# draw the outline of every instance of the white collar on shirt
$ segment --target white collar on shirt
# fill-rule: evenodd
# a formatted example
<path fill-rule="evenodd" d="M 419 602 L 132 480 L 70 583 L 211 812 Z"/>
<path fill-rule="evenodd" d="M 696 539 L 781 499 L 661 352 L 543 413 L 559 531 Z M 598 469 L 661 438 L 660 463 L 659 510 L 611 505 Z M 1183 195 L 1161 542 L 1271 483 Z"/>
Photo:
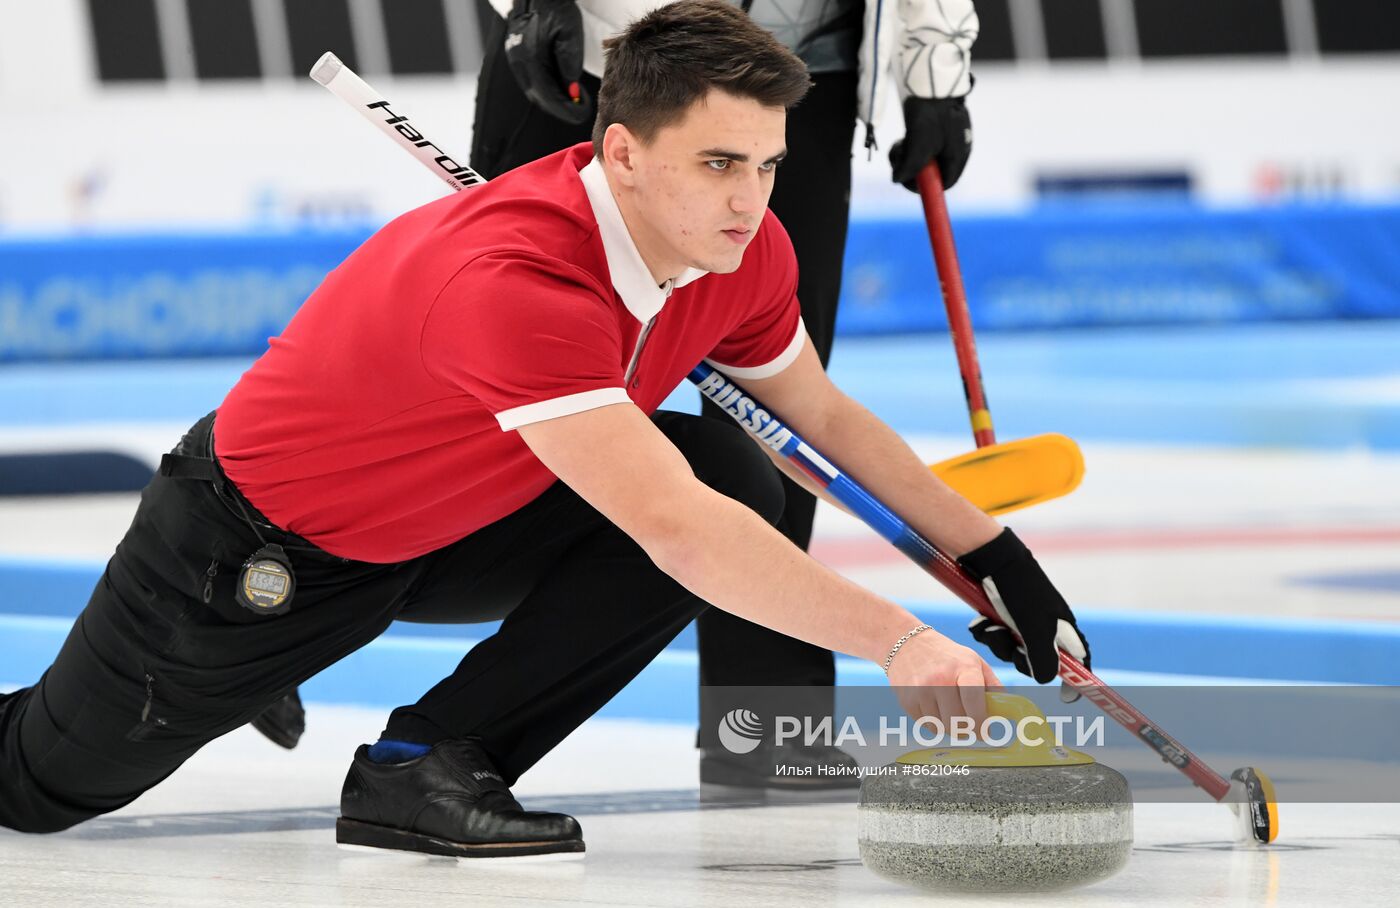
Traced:
<path fill-rule="evenodd" d="M 613 285 L 631 314 L 640 322 L 647 323 L 660 312 L 673 289 L 683 286 L 709 273 L 689 267 L 675 278 L 658 287 L 630 235 L 608 183 L 600 161 L 595 156 L 579 173 L 598 225 Z"/>

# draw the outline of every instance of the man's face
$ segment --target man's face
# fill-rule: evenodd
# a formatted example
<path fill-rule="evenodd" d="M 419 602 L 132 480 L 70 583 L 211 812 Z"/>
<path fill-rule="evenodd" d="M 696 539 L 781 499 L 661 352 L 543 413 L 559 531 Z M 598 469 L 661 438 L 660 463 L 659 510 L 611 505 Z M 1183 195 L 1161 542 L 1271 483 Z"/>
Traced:
<path fill-rule="evenodd" d="M 632 208 L 642 221 L 642 236 L 633 236 L 650 266 L 688 266 L 715 273 L 736 271 L 763 218 L 772 190 L 776 165 L 785 153 L 786 111 L 780 107 L 766 107 L 756 101 L 714 90 L 691 106 L 682 119 L 658 131 L 651 142 L 632 146 Z"/>

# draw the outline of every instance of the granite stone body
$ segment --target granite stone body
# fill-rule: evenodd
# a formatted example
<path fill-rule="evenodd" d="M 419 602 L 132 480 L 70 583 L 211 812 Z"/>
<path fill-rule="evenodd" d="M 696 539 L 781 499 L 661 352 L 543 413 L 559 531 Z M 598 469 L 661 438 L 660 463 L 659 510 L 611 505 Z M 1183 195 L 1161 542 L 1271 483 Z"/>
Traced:
<path fill-rule="evenodd" d="M 970 767 L 965 774 L 931 774 L 928 767 L 895 764 L 862 779 L 859 815 L 859 846 L 863 863 L 878 875 L 935 892 L 1028 892 L 1070 888 L 1108 877 L 1126 865 L 1133 841 L 1131 792 L 1125 778 L 1107 765 L 1093 764 L 1007 768 Z"/>

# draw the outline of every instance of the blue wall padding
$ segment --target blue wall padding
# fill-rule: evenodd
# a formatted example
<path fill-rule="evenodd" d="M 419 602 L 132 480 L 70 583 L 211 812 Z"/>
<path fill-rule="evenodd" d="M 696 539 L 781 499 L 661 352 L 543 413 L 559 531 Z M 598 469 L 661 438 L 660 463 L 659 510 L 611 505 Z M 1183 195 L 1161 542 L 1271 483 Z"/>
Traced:
<path fill-rule="evenodd" d="M 1048 207 L 1022 215 L 958 219 L 955 232 L 972 319 L 977 330 L 1168 324 L 1222 324 L 1261 321 L 1389 317 L 1400 315 L 1400 207 L 1337 206 L 1264 208 L 1233 211 L 1208 210 L 1188 205 Z M 947 326 L 923 224 L 892 220 L 853 222 L 848 243 L 839 330 L 846 334 L 890 333 L 940 329 Z"/>
<path fill-rule="evenodd" d="M 957 241 L 974 323 L 979 331 L 1076 326 L 1237 323 L 1262 320 L 1400 317 L 1400 206 L 1289 206 L 1222 211 L 1182 204 L 1045 206 L 1020 214 L 958 218 Z M 330 231 L 62 237 L 0 240 L 0 362 L 123 357 L 258 355 L 316 285 L 366 237 L 368 229 Z M 924 226 L 920 221 L 856 219 L 850 227 L 839 329 L 844 334 L 900 333 L 938 329 L 945 325 Z"/>
<path fill-rule="evenodd" d="M 231 355 L 261 352 L 320 281 L 366 237 L 364 230 L 351 233 L 306 232 L 245 234 L 225 233 L 2 240 L 0 249 L 0 362 L 54 359 Z"/>

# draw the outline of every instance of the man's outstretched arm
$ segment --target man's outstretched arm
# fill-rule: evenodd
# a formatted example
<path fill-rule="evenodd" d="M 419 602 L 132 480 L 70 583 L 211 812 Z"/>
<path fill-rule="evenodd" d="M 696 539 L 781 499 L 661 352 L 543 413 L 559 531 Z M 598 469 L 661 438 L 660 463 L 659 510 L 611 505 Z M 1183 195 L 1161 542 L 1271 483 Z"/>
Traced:
<path fill-rule="evenodd" d="M 780 373 L 766 379 L 742 380 L 741 385 L 821 452 L 950 556 L 957 558 L 989 542 L 1002 532 L 1003 526 L 945 485 L 893 429 L 834 385 L 821 366 L 811 342 L 807 342 L 796 360 Z"/>
<path fill-rule="evenodd" d="M 661 569 L 710 605 L 817 645 L 881 664 L 896 641 L 921 622 L 909 611 L 847 580 L 804 554 L 749 508 L 713 490 L 696 479 L 684 457 L 638 408 L 630 404 L 615 404 L 519 427 L 521 437 L 546 467 L 636 541 Z M 998 684 L 989 666 L 969 649 L 929 630 L 910 639 L 892 662 L 891 683 L 919 692 L 903 698 L 907 709 L 928 715 L 985 717 L 982 689 Z"/>
<path fill-rule="evenodd" d="M 1000 616 L 1000 623 L 980 619 L 972 624 L 972 635 L 996 654 L 1042 684 L 1054 679 L 1058 672 L 1058 647 L 1089 664 L 1089 649 L 1072 612 L 1027 548 L 1013 534 L 944 484 L 900 437 L 874 414 L 839 390 L 826 376 L 809 342 L 791 365 L 773 377 L 743 382 L 746 388 L 822 453 L 937 546 L 958 560 L 982 585 Z M 1020 646 L 1007 631 L 1008 627 L 1025 642 Z"/>

